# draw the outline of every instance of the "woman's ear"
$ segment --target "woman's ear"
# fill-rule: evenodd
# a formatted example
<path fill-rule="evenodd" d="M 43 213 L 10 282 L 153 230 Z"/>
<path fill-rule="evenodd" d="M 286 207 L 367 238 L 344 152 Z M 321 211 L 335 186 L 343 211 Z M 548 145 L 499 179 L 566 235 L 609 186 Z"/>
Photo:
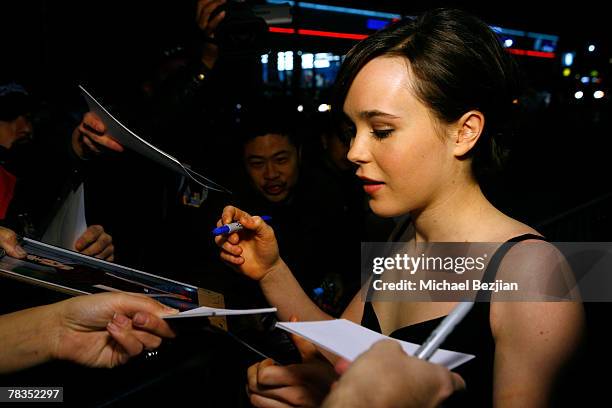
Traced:
<path fill-rule="evenodd" d="M 453 152 L 456 157 L 460 157 L 464 156 L 471 151 L 477 142 L 481 135 L 484 127 L 485 122 L 484 115 L 479 111 L 473 110 L 466 113 L 456 122 L 455 131 L 453 138 L 454 145 Z"/>

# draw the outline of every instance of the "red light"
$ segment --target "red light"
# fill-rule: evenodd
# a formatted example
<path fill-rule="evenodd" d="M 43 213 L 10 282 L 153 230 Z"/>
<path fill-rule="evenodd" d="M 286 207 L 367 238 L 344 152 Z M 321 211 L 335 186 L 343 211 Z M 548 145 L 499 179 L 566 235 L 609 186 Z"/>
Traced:
<path fill-rule="evenodd" d="M 513 48 L 509 48 L 506 50 L 512 54 L 519 55 L 523 55 L 544 58 L 555 58 L 555 53 L 551 52 L 546 52 L 529 50 L 517 49 Z"/>
<path fill-rule="evenodd" d="M 361 40 L 369 36 L 366 34 L 359 34 L 345 33 L 324 31 L 304 29 L 298 29 L 297 32 L 299 35 L 310 36 L 326 37 L 333 38 L 338 38 L 356 40 Z M 291 28 L 269 27 L 269 32 L 285 34 L 294 34 L 295 30 Z"/>
<path fill-rule="evenodd" d="M 295 32 L 296 31 L 292 28 L 273 27 L 269 27 L 269 32 L 278 33 L 290 34 L 294 34 Z"/>
<path fill-rule="evenodd" d="M 324 31 L 304 29 L 298 29 L 296 34 L 307 36 L 311 36 L 346 39 L 357 40 L 361 40 L 367 38 L 368 34 L 359 34 L 335 32 Z M 523 55 L 544 58 L 555 58 L 555 53 L 520 49 L 514 48 L 507 48 L 507 51 L 516 55 Z M 274 27 L 269 27 L 269 32 L 284 34 L 295 34 L 296 30 L 292 28 Z"/>

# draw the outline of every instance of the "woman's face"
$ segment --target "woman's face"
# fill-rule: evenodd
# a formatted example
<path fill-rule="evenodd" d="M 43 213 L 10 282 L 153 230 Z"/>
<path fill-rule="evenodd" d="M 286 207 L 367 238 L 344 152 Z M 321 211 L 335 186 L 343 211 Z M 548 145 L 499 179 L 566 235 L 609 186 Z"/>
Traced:
<path fill-rule="evenodd" d="M 355 127 L 355 131 L 347 157 L 359 166 L 357 174 L 364 182 L 364 189 L 370 197 L 370 206 L 377 215 L 390 217 L 425 208 L 440 195 L 453 169 L 453 156 L 449 137 L 440 135 L 446 129 L 435 120 L 430 110 L 414 96 L 411 90 L 411 74 L 406 60 L 398 57 L 378 57 L 367 63 L 356 76 L 347 94 L 343 110 Z"/>

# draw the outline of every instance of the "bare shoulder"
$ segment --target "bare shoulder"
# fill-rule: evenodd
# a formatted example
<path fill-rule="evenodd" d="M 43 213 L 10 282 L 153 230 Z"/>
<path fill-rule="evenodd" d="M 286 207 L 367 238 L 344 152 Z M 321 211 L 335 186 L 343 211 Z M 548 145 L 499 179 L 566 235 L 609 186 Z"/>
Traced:
<path fill-rule="evenodd" d="M 495 224 L 496 226 L 495 232 L 499 237 L 498 242 L 505 242 L 516 237 L 528 234 L 542 236 L 541 233 L 532 227 L 524 223 L 499 212 L 497 215 Z"/>
<path fill-rule="evenodd" d="M 495 277 L 505 282 L 517 283 L 518 291 L 513 301 L 539 302 L 544 301 L 579 301 L 579 296 L 575 276 L 570 265 L 564 255 L 553 243 L 536 238 L 522 240 L 518 242 L 503 244 L 508 246 L 507 251 L 500 263 Z M 537 231 L 533 232 L 524 232 L 517 235 L 530 234 L 540 235 Z"/>
<path fill-rule="evenodd" d="M 504 337 L 532 339 L 537 336 L 541 340 L 541 333 L 562 333 L 578 337 L 584 322 L 583 310 L 574 274 L 564 255 L 553 243 L 539 239 L 527 239 L 512 244 L 502 259 L 496 275 L 496 279 L 517 284 L 518 290 L 515 298 L 510 301 L 495 302 L 496 296 L 492 296 L 490 323 L 494 335 Z M 538 231 L 517 221 L 511 229 L 507 230 L 508 239 L 527 234 L 542 236 Z"/>

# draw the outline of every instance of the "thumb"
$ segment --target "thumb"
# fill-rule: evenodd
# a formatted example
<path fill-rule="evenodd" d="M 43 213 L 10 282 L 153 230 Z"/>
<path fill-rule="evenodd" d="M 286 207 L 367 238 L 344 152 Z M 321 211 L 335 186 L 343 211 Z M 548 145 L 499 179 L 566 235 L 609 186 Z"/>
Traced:
<path fill-rule="evenodd" d="M 167 306 L 143 294 L 133 293 L 125 293 L 117 306 L 117 311 L 128 316 L 132 316 L 139 312 L 146 312 L 159 317 L 178 313 L 178 310 Z"/>
<path fill-rule="evenodd" d="M 267 367 L 270 366 L 275 366 L 276 364 L 276 363 L 273 359 L 269 358 L 262 360 L 259 364 L 258 369 L 262 369 Z"/>
<path fill-rule="evenodd" d="M 245 216 L 240 217 L 239 221 L 245 229 L 255 232 L 258 235 L 262 235 L 264 231 L 268 226 L 261 217 L 257 216 Z"/>
<path fill-rule="evenodd" d="M 313 344 L 302 337 L 291 333 L 290 335 L 293 342 L 296 346 L 301 356 L 303 362 L 305 362 L 314 359 L 318 352 L 317 348 Z M 290 321 L 293 322 L 297 322 L 298 318 L 295 316 L 291 316 Z"/>
<path fill-rule="evenodd" d="M 454 391 L 464 390 L 466 388 L 466 384 L 464 380 L 459 374 L 452 372 L 451 373 L 451 379 L 453 386 Z"/>
<path fill-rule="evenodd" d="M 343 358 L 340 358 L 335 365 L 335 370 L 337 374 L 341 375 L 345 373 L 349 368 L 351 364 L 351 362 Z"/>

